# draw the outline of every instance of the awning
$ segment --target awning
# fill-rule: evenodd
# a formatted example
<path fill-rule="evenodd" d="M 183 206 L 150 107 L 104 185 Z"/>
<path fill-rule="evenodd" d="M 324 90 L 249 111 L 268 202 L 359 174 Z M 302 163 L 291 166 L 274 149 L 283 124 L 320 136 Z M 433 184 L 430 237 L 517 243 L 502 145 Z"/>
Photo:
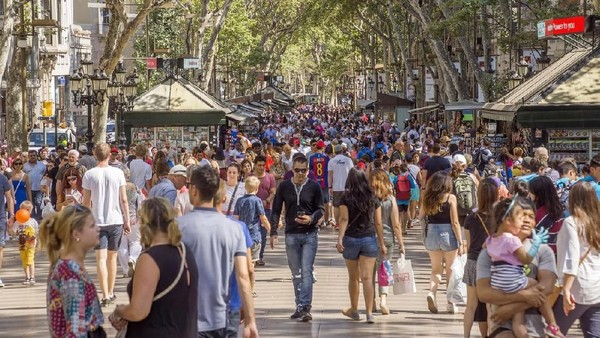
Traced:
<path fill-rule="evenodd" d="M 522 127 L 548 129 L 555 128 L 572 128 L 581 129 L 600 128 L 600 105 L 596 104 L 564 104 L 560 105 L 540 104 L 535 105 L 526 105 L 521 107 L 517 113 L 517 121 Z"/>
<path fill-rule="evenodd" d="M 373 104 L 377 101 L 375 100 L 358 100 L 358 108 L 361 109 L 373 109 Z"/>
<path fill-rule="evenodd" d="M 455 102 L 451 102 L 444 104 L 444 110 L 447 111 L 452 111 L 473 110 L 478 110 L 482 108 L 486 104 L 482 102 L 478 102 L 470 100 L 463 100 L 461 101 Z"/>
<path fill-rule="evenodd" d="M 409 114 L 422 114 L 430 112 L 435 111 L 442 108 L 442 106 L 438 104 L 434 105 L 433 105 L 422 107 L 409 110 L 408 111 Z"/>
<path fill-rule="evenodd" d="M 234 113 L 230 113 L 230 114 L 225 115 L 226 119 L 232 120 L 236 122 L 241 122 L 247 119 L 249 117 L 240 114 Z"/>
<path fill-rule="evenodd" d="M 573 69 L 578 69 L 596 50 L 590 48 L 573 50 L 567 53 L 559 59 L 553 62 L 545 69 L 534 75 L 516 87 L 503 97 L 494 102 L 486 103 L 481 110 L 483 118 L 506 121 L 512 121 L 514 114 L 523 105 L 539 102 L 543 92 L 558 83 L 571 76 Z"/>

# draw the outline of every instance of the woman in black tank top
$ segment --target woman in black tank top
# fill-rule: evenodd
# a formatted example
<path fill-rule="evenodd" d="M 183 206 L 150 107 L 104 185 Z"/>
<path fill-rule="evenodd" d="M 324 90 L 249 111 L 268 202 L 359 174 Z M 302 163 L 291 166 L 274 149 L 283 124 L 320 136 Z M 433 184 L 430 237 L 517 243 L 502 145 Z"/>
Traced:
<path fill-rule="evenodd" d="M 423 226 L 425 217 L 429 219 L 426 230 L 424 244 L 429 254 L 432 268 L 430 278 L 429 293 L 427 297 L 428 308 L 433 313 L 438 313 L 436 293 L 442 278 L 442 274 L 444 267 L 443 262 L 445 261 L 446 280 L 450 280 L 451 267 L 457 255 L 462 255 L 463 250 L 461 233 L 457 208 L 457 198 L 452 193 L 452 178 L 444 172 L 437 172 L 427 182 L 419 217 Z M 448 300 L 447 309 L 449 313 L 457 313 L 456 306 Z"/>
<path fill-rule="evenodd" d="M 177 225 L 173 208 L 165 198 L 152 198 L 144 201 L 140 209 L 141 233 L 141 241 L 146 249 L 140 256 L 137 262 L 134 276 L 128 285 L 127 289 L 130 300 L 130 305 L 118 305 L 109 318 L 116 329 L 121 330 L 127 324 L 127 330 L 126 337 L 197 337 L 197 295 L 198 271 L 193 255 L 184 245 L 181 241 L 181 234 Z"/>

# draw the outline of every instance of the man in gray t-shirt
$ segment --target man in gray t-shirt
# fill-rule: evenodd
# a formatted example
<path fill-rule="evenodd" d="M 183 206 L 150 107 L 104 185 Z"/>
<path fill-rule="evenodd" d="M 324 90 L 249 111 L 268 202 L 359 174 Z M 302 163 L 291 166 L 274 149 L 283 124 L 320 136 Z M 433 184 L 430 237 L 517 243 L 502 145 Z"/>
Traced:
<path fill-rule="evenodd" d="M 513 337 L 510 319 L 514 313 L 525 311 L 525 320 L 529 337 L 545 337 L 545 325 L 541 313 L 536 309 L 552 290 L 556 280 L 557 273 L 555 260 L 553 252 L 549 246 L 542 245 L 532 263 L 525 266 L 526 275 L 539 281 L 538 287 L 519 291 L 511 294 L 504 293 L 491 287 L 491 271 L 492 261 L 486 249 L 481 250 L 477 263 L 477 290 L 480 301 L 492 304 L 492 327 L 490 327 L 491 336 L 498 337 Z M 527 239 L 523 244 L 527 251 L 530 245 Z M 540 291 L 540 286 L 544 286 L 544 291 Z M 504 322 L 498 326 L 497 322 Z"/>
<path fill-rule="evenodd" d="M 255 319 L 251 285 L 248 272 L 245 237 L 243 231 L 237 223 L 228 219 L 214 208 L 213 199 L 220 186 L 220 179 L 217 173 L 209 166 L 202 166 L 192 172 L 190 183 L 190 202 L 194 205 L 194 209 L 177 219 L 182 235 L 182 240 L 194 255 L 199 272 L 198 289 L 198 337 L 224 337 L 227 324 L 227 308 L 229 297 L 229 281 L 231 274 L 235 271 L 244 311 L 245 336 L 254 337 L 258 336 Z"/>

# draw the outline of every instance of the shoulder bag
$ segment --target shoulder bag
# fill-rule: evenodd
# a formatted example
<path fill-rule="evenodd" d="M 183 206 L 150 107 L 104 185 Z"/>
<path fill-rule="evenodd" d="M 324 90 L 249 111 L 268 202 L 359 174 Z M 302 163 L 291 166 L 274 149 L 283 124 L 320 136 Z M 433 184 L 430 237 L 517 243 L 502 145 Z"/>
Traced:
<path fill-rule="evenodd" d="M 186 258 L 186 249 L 183 243 L 178 247 L 182 260 L 178 274 L 174 281 L 165 289 L 160 293 L 153 298 L 153 302 L 159 300 L 169 293 L 179 282 L 183 273 L 184 269 L 187 265 Z M 118 331 L 115 338 L 125 338 L 127 331 L 127 325 L 122 330 Z M 113 316 L 114 312 L 110 315 Z"/>
<path fill-rule="evenodd" d="M 236 182 L 236 185 L 233 192 L 227 209 L 226 214 L 226 215 L 230 215 L 231 210 L 233 201 L 239 186 L 240 182 Z"/>

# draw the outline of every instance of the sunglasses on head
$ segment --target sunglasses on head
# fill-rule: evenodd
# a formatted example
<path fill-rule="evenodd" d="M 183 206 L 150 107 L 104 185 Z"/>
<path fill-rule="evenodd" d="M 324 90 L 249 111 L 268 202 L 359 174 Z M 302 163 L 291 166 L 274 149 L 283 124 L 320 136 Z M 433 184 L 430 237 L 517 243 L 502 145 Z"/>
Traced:
<path fill-rule="evenodd" d="M 295 168 L 292 170 L 296 173 L 303 173 L 303 174 L 307 172 L 309 170 L 306 168 Z"/>

